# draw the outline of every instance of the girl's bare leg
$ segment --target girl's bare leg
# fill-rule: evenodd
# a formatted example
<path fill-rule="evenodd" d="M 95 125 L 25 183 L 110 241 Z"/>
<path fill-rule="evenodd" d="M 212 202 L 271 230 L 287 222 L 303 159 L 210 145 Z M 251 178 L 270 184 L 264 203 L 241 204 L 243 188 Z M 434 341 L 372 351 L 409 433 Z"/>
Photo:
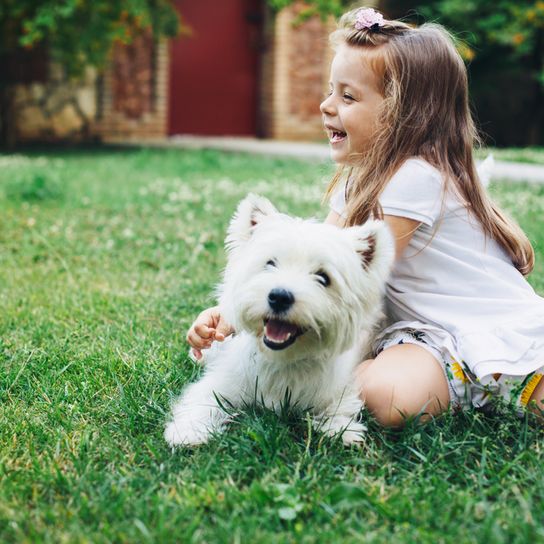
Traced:
<path fill-rule="evenodd" d="M 448 407 L 450 399 L 447 381 L 439 362 L 425 349 L 420 346 L 411 344 L 399 344 L 383 350 L 376 358 L 364 361 L 356 368 L 356 378 L 361 397 L 366 406 L 382 425 L 395 427 L 402 426 L 406 417 L 425 413 L 422 420 L 438 415 Z"/>

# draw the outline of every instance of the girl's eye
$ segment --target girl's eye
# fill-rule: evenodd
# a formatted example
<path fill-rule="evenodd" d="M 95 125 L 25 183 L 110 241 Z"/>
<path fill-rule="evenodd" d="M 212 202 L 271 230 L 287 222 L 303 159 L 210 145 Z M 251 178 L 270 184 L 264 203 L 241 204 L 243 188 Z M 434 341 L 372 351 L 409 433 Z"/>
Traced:
<path fill-rule="evenodd" d="M 344 94 L 343 97 L 344 99 L 349 100 L 354 100 L 354 98 L 348 94 Z"/>
<path fill-rule="evenodd" d="M 319 277 L 318 281 L 324 286 L 327 287 L 332 283 L 328 274 L 322 270 L 315 272 L 315 275 Z"/>
<path fill-rule="evenodd" d="M 270 259 L 272 260 L 267 261 L 266 265 L 267 269 L 269 267 L 277 267 L 276 261 L 274 259 Z"/>

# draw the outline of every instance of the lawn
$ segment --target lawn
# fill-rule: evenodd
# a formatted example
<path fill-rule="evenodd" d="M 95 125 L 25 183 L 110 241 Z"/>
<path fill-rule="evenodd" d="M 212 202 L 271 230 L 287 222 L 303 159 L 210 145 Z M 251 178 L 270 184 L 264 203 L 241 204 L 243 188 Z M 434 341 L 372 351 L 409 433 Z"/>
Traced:
<path fill-rule="evenodd" d="M 207 151 L 101 150 L 0 155 L 0 542 L 10 542 L 446 542 L 534 543 L 544 538 L 544 434 L 532 418 L 518 419 L 507 407 L 488 417 L 478 413 L 448 414 L 422 427 L 412 423 L 401 431 L 384 431 L 368 417 L 368 441 L 360 451 L 312 432 L 305 419 L 288 412 L 281 418 L 264 411 L 242 415 L 226 434 L 193 451 L 171 451 L 161 438 L 171 399 L 200 371 L 188 358 L 183 335 L 196 314 L 213 301 L 210 294 L 224 263 L 222 244 L 225 226 L 237 202 L 250 190 L 270 197 L 282 210 L 301 215 L 326 215 L 319 198 L 331 173 L 331 166 Z M 492 194 L 526 229 L 537 250 L 537 268 L 529 281 L 544 294 L 544 224 L 544 186 L 521 184 L 491 185 Z"/>
<path fill-rule="evenodd" d="M 544 165 L 544 148 L 540 147 L 512 148 L 488 148 L 484 147 L 476 151 L 477 158 L 485 158 L 489 153 L 493 154 L 496 160 L 501 161 L 526 163 L 540 165 Z"/>

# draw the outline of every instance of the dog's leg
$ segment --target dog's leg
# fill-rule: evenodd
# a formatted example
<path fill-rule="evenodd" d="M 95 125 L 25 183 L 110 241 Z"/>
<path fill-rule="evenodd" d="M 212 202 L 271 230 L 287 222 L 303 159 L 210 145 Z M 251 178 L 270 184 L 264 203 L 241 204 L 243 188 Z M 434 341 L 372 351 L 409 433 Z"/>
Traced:
<path fill-rule="evenodd" d="M 212 433 L 222 431 L 231 416 L 224 411 L 217 400 L 222 401 L 222 395 L 217 386 L 219 386 L 218 380 L 211 375 L 206 375 L 199 381 L 189 386 L 175 404 L 173 408 L 173 420 L 167 424 L 164 435 L 165 439 L 171 446 L 180 445 L 193 446 L 206 443 L 210 437 Z"/>
<path fill-rule="evenodd" d="M 321 412 L 316 414 L 313 419 L 313 425 L 316 430 L 323 432 L 329 436 L 340 435 L 345 445 L 360 444 L 364 441 L 364 432 L 368 429 L 356 419 L 364 405 L 356 393 L 346 390 L 339 401 L 336 403 L 331 403 L 326 409 Z"/>

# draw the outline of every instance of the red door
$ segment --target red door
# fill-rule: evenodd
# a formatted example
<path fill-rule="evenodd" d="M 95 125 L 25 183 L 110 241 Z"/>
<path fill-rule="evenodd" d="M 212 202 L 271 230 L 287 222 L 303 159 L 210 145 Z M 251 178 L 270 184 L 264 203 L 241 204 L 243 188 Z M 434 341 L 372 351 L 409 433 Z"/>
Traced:
<path fill-rule="evenodd" d="M 176 6 L 184 20 L 191 28 L 193 34 L 172 40 L 170 52 L 169 105 L 169 134 L 224 135 L 257 135 L 257 92 L 261 10 L 261 0 L 176 0 Z"/>

